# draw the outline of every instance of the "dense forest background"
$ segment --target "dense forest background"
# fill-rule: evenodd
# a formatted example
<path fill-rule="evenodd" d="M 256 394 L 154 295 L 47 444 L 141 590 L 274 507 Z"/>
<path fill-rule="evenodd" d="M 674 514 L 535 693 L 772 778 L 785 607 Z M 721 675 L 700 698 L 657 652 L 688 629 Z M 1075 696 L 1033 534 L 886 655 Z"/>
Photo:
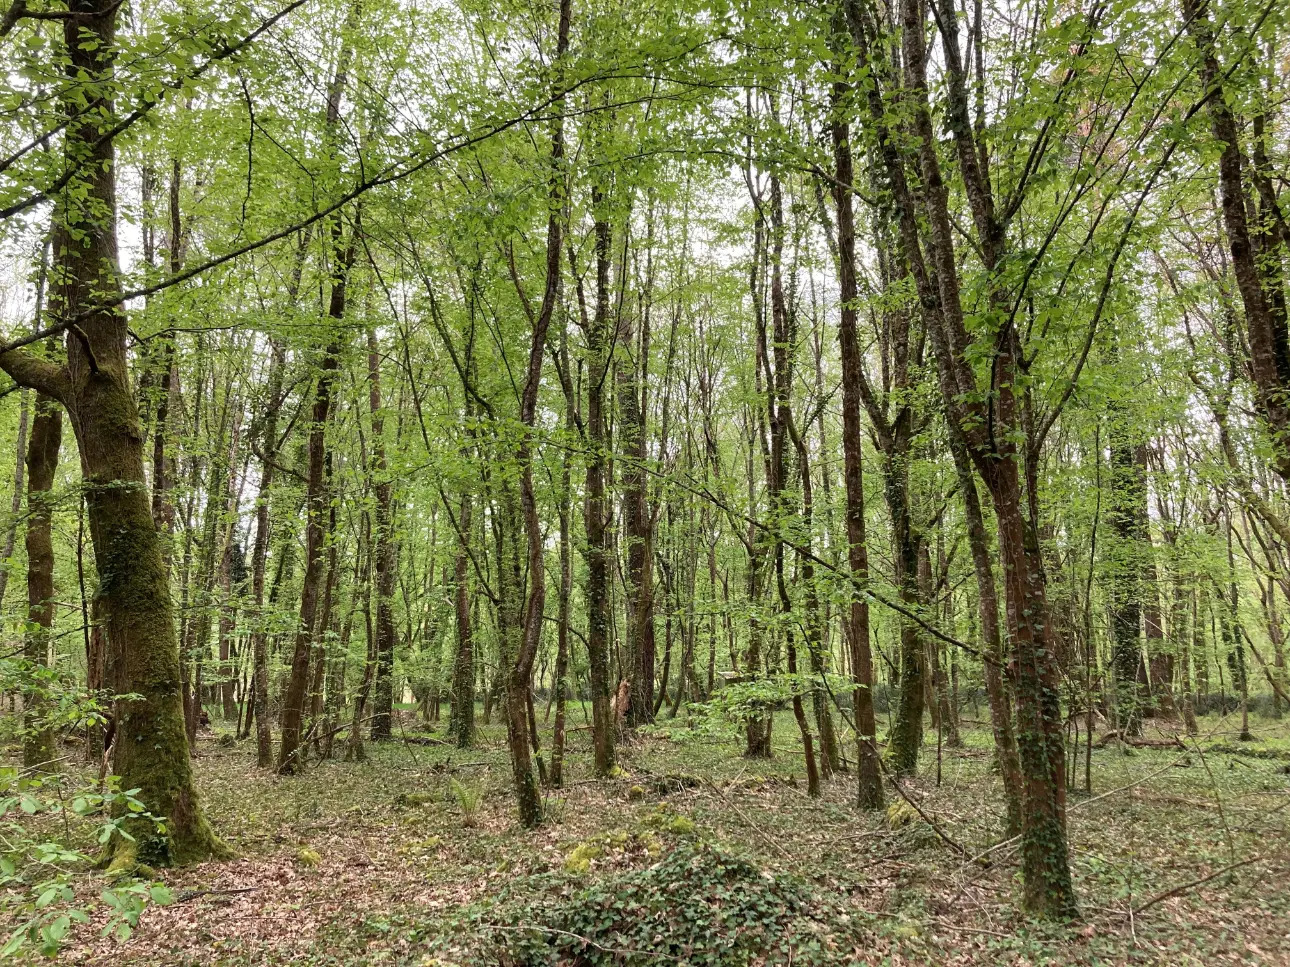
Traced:
<path fill-rule="evenodd" d="M 8 754 L 0 814 L 7 951 L 59 951 L 87 918 L 122 936 L 176 899 L 160 871 L 248 852 L 231 800 L 262 795 L 303 800 L 408 760 L 467 817 L 484 796 L 516 848 L 565 821 L 579 786 L 628 802 L 710 790 L 737 818 L 747 768 L 794 782 L 779 793 L 892 831 L 915 825 L 956 864 L 1017 872 L 998 886 L 1013 915 L 1071 924 L 1106 887 L 1067 818 L 1072 804 L 1188 766 L 1195 834 L 1224 848 L 1177 892 L 1270 863 L 1284 837 L 1290 598 L 1290 261 L 1287 7 L 1262 0 L 957 5 L 953 0 L 413 2 L 302 0 L 284 4 L 14 0 L 0 24 L 0 316 L 0 455 L 0 680 Z M 633 944 L 569 924 L 539 937 L 571 958 L 695 955 L 656 936 Z M 1234 829 L 1222 786 L 1239 769 L 1265 795 L 1241 806 L 1263 824 Z M 741 839 L 811 864 L 750 818 Z M 743 869 L 705 840 L 693 864 Z M 599 868 L 603 842 L 564 867 L 571 876 Z M 664 810 L 665 836 L 689 837 L 692 820 Z M 972 763 L 971 781 L 944 783 L 951 762 Z M 775 894 L 776 917 L 803 899 Z M 295 866 L 323 859 L 302 845 Z"/>

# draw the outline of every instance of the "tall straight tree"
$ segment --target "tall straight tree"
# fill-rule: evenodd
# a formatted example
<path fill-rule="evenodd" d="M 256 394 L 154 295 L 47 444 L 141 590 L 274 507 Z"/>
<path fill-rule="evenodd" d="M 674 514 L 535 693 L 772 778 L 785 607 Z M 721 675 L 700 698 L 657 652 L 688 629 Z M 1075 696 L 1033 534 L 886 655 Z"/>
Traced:
<path fill-rule="evenodd" d="M 874 681 L 868 603 L 864 593 L 869 580 L 868 552 L 866 543 L 862 437 L 860 421 L 862 368 L 857 331 L 856 245 L 853 194 L 854 172 L 849 126 L 841 113 L 848 102 L 849 86 L 840 73 L 833 90 L 831 132 L 835 169 L 834 195 L 837 212 L 840 296 L 841 300 L 838 334 L 843 376 L 843 431 L 845 510 L 848 566 L 851 582 L 847 620 L 854 687 L 854 722 L 857 746 L 858 803 L 864 809 L 881 808 L 883 798 L 873 694 Z M 841 36 L 842 22 L 839 17 L 834 24 L 835 39 Z"/>

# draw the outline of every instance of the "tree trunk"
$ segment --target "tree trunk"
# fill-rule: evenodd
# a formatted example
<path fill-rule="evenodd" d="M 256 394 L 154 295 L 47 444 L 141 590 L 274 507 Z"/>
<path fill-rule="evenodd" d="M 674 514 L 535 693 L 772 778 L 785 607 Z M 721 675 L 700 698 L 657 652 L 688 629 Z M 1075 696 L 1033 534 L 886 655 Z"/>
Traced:
<path fill-rule="evenodd" d="M 457 645 L 453 666 L 452 703 L 450 711 L 449 734 L 459 749 L 468 749 L 473 745 L 475 725 L 475 667 L 471 621 L 471 606 L 469 580 L 469 543 L 472 526 L 472 496 L 468 490 L 461 495 L 458 522 L 459 537 L 454 562 L 454 593 Z"/>
<path fill-rule="evenodd" d="M 28 482 L 26 544 L 27 560 L 28 622 L 23 651 L 34 679 L 23 701 L 23 766 L 40 771 L 54 760 L 54 733 L 44 720 L 50 709 L 46 700 L 47 682 L 42 679 L 49 669 L 50 634 L 54 617 L 54 556 L 52 540 L 52 488 L 57 467 L 62 431 L 62 414 L 57 401 L 43 394 L 37 394 L 26 460 Z"/>
<path fill-rule="evenodd" d="M 611 227 L 602 209 L 605 203 L 599 188 L 593 188 L 593 209 L 597 211 L 594 227 L 597 290 L 594 313 L 587 332 L 588 384 L 586 393 L 589 454 L 586 468 L 584 517 L 587 548 L 587 574 L 586 597 L 588 616 L 587 644 L 592 711 L 594 771 L 597 776 L 608 776 L 615 768 L 615 725 L 611 708 L 611 690 L 609 670 L 609 574 L 610 546 L 606 520 L 608 511 L 605 480 L 607 452 L 610 444 L 604 413 L 604 384 L 609 362 L 607 342 Z"/>
<path fill-rule="evenodd" d="M 282 389 L 285 365 L 285 349 L 279 341 L 271 339 L 271 361 L 268 375 L 262 440 L 260 482 L 255 511 L 256 528 L 252 554 L 252 592 L 257 624 L 252 634 L 254 703 L 257 741 L 257 766 L 268 769 L 272 764 L 271 716 L 269 706 L 268 634 L 266 626 L 265 597 L 265 580 L 270 528 L 269 505 L 277 458 L 277 429 L 283 394 Z"/>
<path fill-rule="evenodd" d="M 883 799 L 873 700 L 874 677 L 870 638 L 868 603 L 863 593 L 869 582 L 868 556 L 865 530 L 862 438 L 859 389 L 861 360 L 857 334 L 855 239 L 852 188 L 854 174 L 849 129 L 839 114 L 841 104 L 846 100 L 848 85 L 840 80 L 834 83 L 831 131 L 836 177 L 834 191 L 838 222 L 841 309 L 838 331 L 843 378 L 843 439 L 846 530 L 851 581 L 849 615 L 852 675 L 855 685 L 853 709 L 857 743 L 858 803 L 864 809 L 880 809 Z"/>
<path fill-rule="evenodd" d="M 114 146 L 111 138 L 100 137 L 98 123 L 110 128 L 114 114 L 110 97 L 99 97 L 97 110 L 87 114 L 76 101 L 65 104 L 64 163 L 75 171 L 67 196 L 84 199 L 74 206 L 62 202 L 57 208 L 54 245 L 57 282 L 50 300 L 60 317 L 80 320 L 66 340 L 67 366 L 58 367 L 19 349 L 0 355 L 0 364 L 16 381 L 60 400 L 68 412 L 81 457 L 90 526 L 109 641 L 123 668 L 118 677 L 138 699 L 124 703 L 117 717 L 114 770 L 154 815 L 167 817 L 164 834 L 144 819 L 128 823 L 133 840 L 117 836 L 110 845 L 115 868 L 200 861 L 223 851 L 204 818 L 193 783 L 181 703 L 179 655 L 167 574 L 148 496 L 143 464 L 142 435 L 128 371 L 126 318 L 118 308 L 102 305 L 119 291 L 115 214 Z M 105 83 L 113 68 L 117 4 L 103 0 L 75 4 L 77 17 L 63 22 L 68 76 Z"/>
<path fill-rule="evenodd" d="M 373 537 L 376 580 L 376 624 L 374 697 L 371 728 L 372 741 L 391 738 L 392 733 L 393 697 L 393 664 L 396 632 L 393 617 L 393 601 L 397 571 L 397 544 L 393 530 L 392 487 L 388 474 L 384 437 L 384 420 L 381 401 L 379 349 L 374 329 L 369 328 L 367 337 L 368 351 L 368 372 L 372 435 L 371 477 L 375 500 L 375 525 Z"/>

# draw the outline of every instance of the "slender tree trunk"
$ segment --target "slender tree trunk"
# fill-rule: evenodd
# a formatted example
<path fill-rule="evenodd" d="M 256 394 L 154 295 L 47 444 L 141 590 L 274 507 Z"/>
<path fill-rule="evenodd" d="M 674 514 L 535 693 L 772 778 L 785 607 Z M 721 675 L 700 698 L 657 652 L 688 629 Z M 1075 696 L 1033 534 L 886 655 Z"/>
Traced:
<path fill-rule="evenodd" d="M 594 313 L 587 332 L 588 384 L 586 393 L 589 454 L 586 469 L 584 514 L 587 549 L 587 576 L 586 597 L 588 616 L 587 648 L 589 664 L 595 773 L 599 776 L 608 776 L 615 767 L 615 725 L 611 708 L 611 692 L 609 668 L 609 573 L 610 547 L 606 519 L 608 511 L 605 480 L 607 453 L 610 444 L 604 411 L 604 385 L 608 367 L 607 326 L 610 293 L 609 284 L 611 230 L 606 214 L 599 210 L 594 224 L 597 291 Z M 593 209 L 601 210 L 605 203 L 598 188 L 593 188 Z"/>
<path fill-rule="evenodd" d="M 995 744 L 995 753 L 1004 789 L 1006 826 L 1009 835 L 1020 835 L 1022 826 L 1021 805 L 1023 791 L 1021 773 L 1009 695 L 1003 672 L 1008 665 L 1003 639 L 999 626 L 999 605 L 990 542 L 968 453 L 962 437 L 950 428 L 949 439 L 965 515 L 969 545 L 973 560 L 983 645 L 984 676 Z"/>
<path fill-rule="evenodd" d="M 459 541 L 454 560 L 454 594 L 457 646 L 453 664 L 452 703 L 450 711 L 449 734 L 459 749 L 471 748 L 474 740 L 475 696 L 475 666 L 471 620 L 471 605 L 469 579 L 470 560 L 468 546 L 472 525 L 472 496 L 468 490 L 461 495 L 458 519 Z"/>
<path fill-rule="evenodd" d="M 256 623 L 252 636 L 253 664 L 253 682 L 257 745 L 257 763 L 260 768 L 269 768 L 272 764 L 271 716 L 269 706 L 268 634 L 266 626 L 265 597 L 265 579 L 270 530 L 270 496 L 275 474 L 278 420 L 282 401 L 282 388 L 285 365 L 285 350 L 280 342 L 273 340 L 271 344 L 271 358 L 268 376 L 262 439 L 260 482 L 255 511 L 256 527 L 252 555 L 252 592 Z"/>
<path fill-rule="evenodd" d="M 28 482 L 27 503 L 28 512 L 25 542 L 27 557 L 28 624 L 24 642 L 23 654 L 33 673 L 45 674 L 49 666 L 50 635 L 54 617 L 54 556 L 52 540 L 52 492 L 62 435 L 62 413 L 58 403 L 44 394 L 37 394 L 26 460 Z M 48 683 L 38 677 L 23 699 L 23 766 L 40 770 L 54 759 L 54 734 L 44 719 L 49 710 L 46 694 Z"/>
<path fill-rule="evenodd" d="M 880 809 L 883 799 L 873 700 L 874 675 L 871 650 L 868 603 L 863 593 L 869 582 L 868 556 L 865 530 L 862 438 L 859 389 L 861 360 L 857 334 L 855 236 L 852 194 L 853 165 L 848 126 L 838 114 L 847 94 L 847 85 L 840 81 L 834 83 L 834 116 L 831 126 L 836 178 L 834 194 L 838 217 L 841 306 L 838 334 L 843 376 L 843 439 L 846 531 L 851 582 L 849 616 L 852 675 L 855 686 L 853 706 L 857 745 L 858 803 L 863 809 Z"/>
<path fill-rule="evenodd" d="M 374 329 L 369 328 L 367 337 L 368 351 L 368 372 L 372 435 L 371 475 L 375 502 L 375 525 L 373 537 L 376 579 L 376 659 L 371 734 L 373 741 L 390 738 L 392 734 L 394 645 L 396 634 L 393 617 L 393 602 L 397 572 L 397 543 L 393 531 L 392 484 L 388 476 L 384 436 L 384 418 L 381 401 L 379 349 Z"/>
<path fill-rule="evenodd" d="M 298 755 L 309 680 L 310 658 L 320 596 L 326 568 L 325 548 L 328 513 L 328 498 L 325 485 L 326 433 L 331 411 L 333 386 L 339 367 L 340 344 L 335 336 L 325 350 L 316 382 L 308 442 L 308 473 L 306 485 L 306 558 L 301 603 L 287 687 L 284 695 L 277 771 L 283 775 L 302 771 L 304 763 Z M 337 327 L 345 312 L 347 274 L 353 263 L 355 241 L 352 236 L 348 252 L 339 252 L 339 238 L 335 236 L 338 251 L 337 274 L 333 281 L 328 318 Z"/>

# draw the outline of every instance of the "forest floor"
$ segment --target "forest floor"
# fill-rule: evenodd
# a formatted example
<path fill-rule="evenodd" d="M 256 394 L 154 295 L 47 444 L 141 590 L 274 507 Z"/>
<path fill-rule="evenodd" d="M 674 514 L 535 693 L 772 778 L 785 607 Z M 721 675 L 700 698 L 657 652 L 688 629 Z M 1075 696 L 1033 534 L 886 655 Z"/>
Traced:
<path fill-rule="evenodd" d="M 300 778 L 282 779 L 255 769 L 253 744 L 207 735 L 195 753 L 205 809 L 238 858 L 162 873 L 176 899 L 168 906 L 150 908 L 128 942 L 92 939 L 64 950 L 59 961 L 90 965 L 405 964 L 409 965 L 632 964 L 1290 964 L 1290 721 L 1255 720 L 1256 742 L 1237 744 L 1233 719 L 1202 718 L 1200 738 L 1187 747 L 1097 749 L 1092 756 L 1093 797 L 1071 795 L 1070 838 L 1082 919 L 1063 927 L 1036 923 L 1019 914 L 1017 849 L 1002 845 L 999 782 L 991 770 L 990 734 L 983 724 L 965 724 L 962 748 L 937 748 L 937 733 L 928 731 L 919 777 L 904 787 L 940 835 L 888 789 L 888 810 L 865 814 L 854 808 L 854 776 L 835 776 L 818 802 L 806 797 L 796 727 L 787 715 L 776 719 L 774 760 L 747 762 L 732 739 L 654 733 L 621 749 L 622 777 L 594 782 L 587 777 L 589 732 L 572 732 L 565 789 L 547 799 L 548 823 L 531 833 L 516 823 L 502 726 L 482 727 L 479 748 L 465 753 L 426 740 L 421 730 L 369 750 L 366 763 L 324 762 Z M 1148 738 L 1173 737 L 1168 726 L 1150 724 Z"/>

